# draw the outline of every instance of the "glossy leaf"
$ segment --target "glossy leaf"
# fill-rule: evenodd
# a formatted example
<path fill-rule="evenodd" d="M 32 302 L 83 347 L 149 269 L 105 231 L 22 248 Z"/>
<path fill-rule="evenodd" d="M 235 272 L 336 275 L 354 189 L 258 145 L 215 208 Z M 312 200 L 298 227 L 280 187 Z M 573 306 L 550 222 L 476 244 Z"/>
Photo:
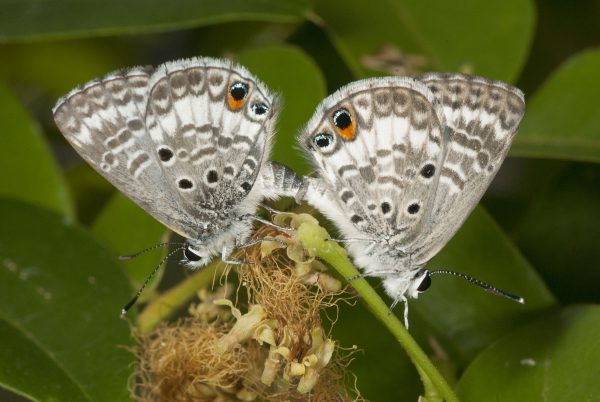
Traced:
<path fill-rule="evenodd" d="M 139 206 L 122 194 L 117 192 L 106 206 L 93 224 L 93 232 L 107 245 L 114 251 L 114 260 L 119 255 L 124 255 L 133 253 L 167 240 L 168 230 Z M 139 287 L 166 253 L 167 248 L 161 248 L 151 252 L 145 253 L 129 261 L 125 261 L 121 264 L 129 275 L 135 288 Z M 154 283 L 158 283 L 163 270 L 160 270 L 155 277 Z"/>
<path fill-rule="evenodd" d="M 0 46 L 0 58 L 12 61 L 0 64 L 0 74 L 15 82 L 21 83 L 43 91 L 51 104 L 47 107 L 45 117 L 51 115 L 51 108 L 56 100 L 77 86 L 97 77 L 103 76 L 113 70 L 125 67 L 133 63 L 132 51 L 120 41 L 105 39 L 89 39 L 18 45 L 14 44 Z"/>
<path fill-rule="evenodd" d="M 353 305 L 340 305 L 339 316 L 333 328 L 333 334 L 340 347 L 346 349 L 355 345 L 357 349 L 352 356 L 352 362 L 348 369 L 357 377 L 356 386 L 367 400 L 382 402 L 415 401 L 423 391 L 416 372 L 405 351 L 399 346 L 397 341 L 388 331 L 366 308 L 362 303 L 358 302 Z"/>
<path fill-rule="evenodd" d="M 132 371 L 133 354 L 124 348 L 132 344 L 127 322 L 119 319 L 120 304 L 131 294 L 126 280 L 115 264 L 113 258 L 84 231 L 66 222 L 61 216 L 17 201 L 4 199 L 0 203 L 0 262 L 0 327 L 7 330 L 0 332 L 1 353 L 4 358 L 0 360 L 0 383 L 10 389 L 39 401 L 63 400 L 94 401 L 129 401 L 127 383 Z"/>
<path fill-rule="evenodd" d="M 545 190 L 535 194 L 533 200 L 523 210 L 523 215 L 514 231 L 515 241 L 524 254 L 535 266 L 553 291 L 562 302 L 600 302 L 598 287 L 600 280 L 600 270 L 595 268 L 600 260 L 600 250 L 599 246 L 600 232 L 600 164 L 570 164 L 552 180 Z M 542 174 L 548 174 L 547 168 Z"/>
<path fill-rule="evenodd" d="M 23 396 L 27 396 L 36 401 L 58 401 L 62 400 L 83 401 L 87 399 L 85 394 L 69 377 L 56 361 L 33 341 L 24 336 L 23 331 L 13 325 L 2 317 L 0 317 L 0 339 L 2 343 L 0 350 L 0 364 L 0 384 Z"/>
<path fill-rule="evenodd" d="M 68 216 L 72 216 L 72 209 L 69 197 L 58 168 L 39 128 L 16 98 L 5 84 L 0 81 L 0 122 L 2 122 L 2 133 L 0 137 L 0 147 L 4 156 L 0 159 L 0 196 L 14 198 L 29 202 L 61 213 Z"/>
<path fill-rule="evenodd" d="M 70 189 L 79 221 L 85 225 L 91 225 L 101 211 L 102 208 L 106 205 L 117 190 L 102 176 L 86 163 L 82 162 L 68 170 L 65 177 Z"/>
<path fill-rule="evenodd" d="M 600 385 L 597 366 L 600 359 L 600 350 L 597 340 L 600 329 L 600 310 L 599 306 L 586 305 L 569 307 L 539 319 L 515 330 L 481 353 L 468 368 L 460 381 L 458 391 L 462 401 L 490 402 L 519 401 L 537 402 L 580 401 L 595 401 L 600 399 Z"/>
<path fill-rule="evenodd" d="M 420 315 L 435 331 L 431 334 L 444 346 L 448 348 L 447 353 L 459 364 L 464 365 L 481 350 L 512 328 L 526 321 L 533 314 L 537 314 L 555 304 L 554 298 L 538 275 L 484 209 L 479 206 L 472 214 L 459 231 L 441 253 L 426 265 L 430 269 L 445 269 L 464 273 L 491 284 L 496 287 L 526 298 L 524 305 L 486 293 L 476 286 L 461 279 L 446 275 L 433 275 L 431 288 L 416 301 L 409 301 L 410 309 Z"/>
<path fill-rule="evenodd" d="M 301 20 L 309 8 L 309 2 L 305 0 L 292 2 L 271 0 L 237 0 L 226 2 L 203 0 L 181 0 L 172 2 L 140 0 L 122 2 L 118 0 L 103 1 L 95 0 L 89 1 L 57 0 L 41 2 L 35 0 L 13 1 L 4 0 L 0 4 L 3 11 L 0 16 L 0 41 L 17 41 L 97 35 L 109 35 L 164 31 L 241 20 L 252 20 L 278 22 L 291 22 Z"/>
<path fill-rule="evenodd" d="M 283 97 L 283 107 L 278 119 L 277 134 L 272 159 L 286 164 L 300 173 L 308 173 L 308 167 L 305 160 L 296 149 L 295 138 L 298 132 L 308 120 L 314 111 L 317 105 L 326 95 L 325 83 L 321 73 L 314 61 L 296 47 L 280 45 L 250 49 L 239 54 L 238 60 L 269 86 L 271 90 L 281 93 Z"/>
<path fill-rule="evenodd" d="M 358 78 L 369 74 L 362 60 L 364 56 L 373 55 L 389 44 L 401 52 L 400 63 L 403 67 L 410 65 L 412 56 L 424 56 L 426 65 L 421 68 L 428 71 L 453 71 L 466 70 L 497 79 L 512 81 L 519 75 L 532 39 L 535 18 L 533 4 L 529 1 L 516 0 L 483 2 L 476 0 L 453 2 L 441 0 L 431 1 L 409 0 L 373 0 L 366 4 L 359 0 L 349 0 L 342 4 L 335 2 L 318 2 L 316 12 L 323 21 L 317 20 L 329 33 L 332 40 Z"/>
<path fill-rule="evenodd" d="M 600 162 L 600 116 L 595 100 L 600 90 L 600 50 L 590 50 L 575 56 L 558 69 L 528 102 L 527 111 L 513 146 L 511 153 L 518 156 L 553 158 L 582 161 Z"/>

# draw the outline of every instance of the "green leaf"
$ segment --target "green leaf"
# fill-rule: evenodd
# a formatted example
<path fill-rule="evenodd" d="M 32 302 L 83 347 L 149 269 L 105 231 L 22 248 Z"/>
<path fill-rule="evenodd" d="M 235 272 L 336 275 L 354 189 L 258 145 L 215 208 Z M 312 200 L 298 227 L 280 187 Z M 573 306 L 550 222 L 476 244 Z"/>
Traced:
<path fill-rule="evenodd" d="M 116 193 L 93 224 L 93 232 L 107 245 L 115 252 L 114 259 L 118 255 L 130 254 L 149 247 L 166 240 L 168 230 L 139 206 L 120 193 Z M 166 253 L 167 248 L 162 248 L 158 251 L 142 254 L 132 260 L 124 262 L 122 265 L 130 277 L 135 288 L 139 287 Z M 155 276 L 153 283 L 158 283 L 163 271 L 159 270 Z"/>
<path fill-rule="evenodd" d="M 0 5 L 3 11 L 0 15 L 0 41 L 25 41 L 97 35 L 111 35 L 165 31 L 233 21 L 246 20 L 277 22 L 293 22 L 301 20 L 308 11 L 310 4 L 308 0 L 301 0 L 292 2 L 272 0 L 234 0 L 226 2 L 206 0 L 182 0 L 166 2 L 157 0 L 130 0 L 125 2 L 117 0 L 91 0 L 87 1 L 69 0 L 53 0 L 41 2 L 34 0 L 11 1 L 3 0 Z"/>
<path fill-rule="evenodd" d="M 491 284 L 496 287 L 523 297 L 526 301 L 524 305 L 486 293 L 476 286 L 461 279 L 446 275 L 434 275 L 431 288 L 416 301 L 409 301 L 410 310 L 418 313 L 435 331 L 429 335 L 435 338 L 448 349 L 447 353 L 459 364 L 465 365 L 480 351 L 507 331 L 529 319 L 532 314 L 537 314 L 555 304 L 554 298 L 538 275 L 483 208 L 477 207 L 459 231 L 437 257 L 427 264 L 428 270 L 445 269 L 464 273 Z"/>
<path fill-rule="evenodd" d="M 600 90 L 600 50 L 589 50 L 574 56 L 556 71 L 528 103 L 527 111 L 510 153 L 516 156 L 554 158 L 582 161 L 600 162 L 600 116 L 595 100 Z"/>
<path fill-rule="evenodd" d="M 453 2 L 442 0 L 429 1 L 413 0 L 372 0 L 366 5 L 362 0 L 348 0 L 342 5 L 336 2 L 318 1 L 316 12 L 323 21 L 318 21 L 328 32 L 333 42 L 357 77 L 362 77 L 368 73 L 361 59 L 367 55 L 373 55 L 387 45 L 393 46 L 405 56 L 402 62 L 404 68 L 410 63 L 410 55 L 425 56 L 426 65 L 422 69 L 427 70 L 450 71 L 467 70 L 496 79 L 511 81 L 518 76 L 527 55 L 533 35 L 535 12 L 532 2 L 519 0 L 493 1 L 484 2 L 476 0 Z"/>
<path fill-rule="evenodd" d="M 127 384 L 132 371 L 133 354 L 124 348 L 132 344 L 127 323 L 119 319 L 120 306 L 131 295 L 126 279 L 115 264 L 113 258 L 86 233 L 54 213 L 13 200 L 1 199 L 0 204 L 0 262 L 0 327 L 0 343 L 7 359 L 0 359 L 0 383 L 10 389 L 39 401 L 130 401 Z"/>
<path fill-rule="evenodd" d="M 2 318 L 0 318 L 0 339 L 2 343 L 0 350 L 0 362 L 6 362 L 0 365 L 0 384 L 23 396 L 27 396 L 36 401 L 59 401 L 63 400 L 82 401 L 87 399 L 85 393 L 72 380 L 66 372 L 62 370 L 59 364 L 34 341 L 27 338 L 21 329 L 13 326 Z"/>
<path fill-rule="evenodd" d="M 544 191 L 535 194 L 535 198 L 527 206 L 514 232 L 515 241 L 524 254 L 537 268 L 540 275 L 544 277 L 549 286 L 562 302 L 600 302 L 598 287 L 600 280 L 600 270 L 594 268 L 600 260 L 600 249 L 597 244 L 600 236 L 600 164 L 569 164 L 547 187 Z M 549 174 L 547 170 L 540 174 Z"/>
<path fill-rule="evenodd" d="M 423 393 L 423 388 L 420 384 L 418 375 L 403 349 L 398 346 L 398 342 L 394 337 L 366 308 L 363 303 L 353 303 L 353 305 L 343 304 L 339 306 L 339 311 L 333 330 L 333 337 L 341 348 L 349 348 L 356 344 L 357 351 L 352 356 L 352 362 L 348 369 L 357 377 L 356 386 L 366 400 L 381 402 L 416 401 L 419 395 Z"/>
<path fill-rule="evenodd" d="M 47 117 L 51 115 L 50 110 L 57 98 L 64 95 L 76 86 L 120 68 L 140 62 L 140 58 L 134 57 L 140 46 L 128 46 L 122 41 L 114 39 L 88 39 L 41 43 L 4 45 L 0 46 L 0 58 L 11 62 L 0 65 L 0 75 L 8 77 L 11 81 L 21 83 L 41 91 L 50 98 L 47 107 Z"/>
<path fill-rule="evenodd" d="M 86 163 L 82 162 L 66 171 L 66 180 L 69 186 L 76 209 L 79 222 L 87 226 L 91 224 L 100 212 L 102 207 L 106 205 L 116 191 L 114 187 L 102 176 Z"/>
<path fill-rule="evenodd" d="M 524 401 L 532 402 L 585 401 L 595 401 L 600 399 L 600 383 L 598 379 L 598 361 L 600 361 L 600 349 L 597 341 L 600 330 L 600 307 L 589 305 L 568 307 L 515 330 L 487 349 L 476 358 L 464 374 L 458 386 L 458 392 L 463 402 L 475 401 L 479 402 Z"/>
<path fill-rule="evenodd" d="M 38 126 L 30 117 L 26 111 L 4 83 L 0 82 L 0 120 L 2 124 L 2 133 L 0 137 L 0 148 L 3 152 L 3 156 L 0 160 L 0 196 L 14 198 L 29 202 L 61 213 L 72 218 L 73 212 L 69 197 L 58 168 L 43 137 Z"/>
<path fill-rule="evenodd" d="M 318 67 L 311 58 L 296 47 L 284 45 L 273 45 L 247 50 L 239 54 L 238 60 L 264 82 L 274 91 L 279 92 L 283 95 L 283 109 L 280 114 L 277 126 L 277 132 L 272 159 L 282 162 L 300 173 L 307 172 L 308 168 L 305 160 L 296 149 L 295 137 L 298 132 L 309 119 L 317 104 L 326 96 L 326 89 L 323 77 Z"/>

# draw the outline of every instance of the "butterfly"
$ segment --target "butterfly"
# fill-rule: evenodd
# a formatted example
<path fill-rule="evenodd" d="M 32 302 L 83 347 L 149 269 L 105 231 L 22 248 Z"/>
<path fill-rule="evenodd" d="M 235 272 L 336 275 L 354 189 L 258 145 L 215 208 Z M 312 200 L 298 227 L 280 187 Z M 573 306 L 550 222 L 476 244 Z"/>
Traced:
<path fill-rule="evenodd" d="M 214 256 L 220 255 L 224 262 L 232 264 L 243 263 L 229 259 L 233 250 L 257 242 L 249 240 L 253 220 L 265 221 L 255 215 L 259 203 L 265 198 L 271 199 L 296 193 L 302 181 L 290 168 L 268 160 L 276 120 L 280 107 L 279 98 L 245 68 L 226 60 L 203 57 L 165 63 L 156 68 L 138 67 L 116 71 L 75 89 L 59 100 L 53 110 L 56 125 L 78 153 L 96 170 L 117 188 L 171 230 L 186 238 L 181 264 L 194 270 L 209 263 Z"/>
<path fill-rule="evenodd" d="M 504 83 L 462 74 L 429 73 L 415 78 L 401 77 L 372 78 L 351 83 L 324 100 L 298 137 L 298 143 L 317 169 L 317 177 L 307 177 L 302 190 L 302 197 L 334 222 L 343 236 L 350 254 L 365 276 L 382 277 L 386 293 L 393 299 L 392 310 L 399 301 L 405 302 L 405 321 L 407 326 L 408 303 L 407 296 L 415 298 L 431 285 L 431 274 L 446 273 L 463 277 L 491 292 L 522 302 L 521 298 L 502 291 L 466 275 L 442 270 L 430 271 L 424 267 L 454 235 L 479 201 L 503 162 L 525 111 L 524 96 L 520 90 Z"/>

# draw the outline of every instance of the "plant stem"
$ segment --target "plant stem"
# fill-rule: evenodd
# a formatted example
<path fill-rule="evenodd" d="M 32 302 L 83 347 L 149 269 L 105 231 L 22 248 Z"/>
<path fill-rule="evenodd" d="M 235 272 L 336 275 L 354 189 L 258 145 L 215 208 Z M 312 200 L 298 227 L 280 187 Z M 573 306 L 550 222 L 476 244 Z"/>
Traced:
<path fill-rule="evenodd" d="M 159 323 L 170 315 L 196 294 L 199 289 L 211 283 L 216 275 L 223 271 L 225 265 L 219 261 L 214 262 L 195 273 L 187 278 L 179 284 L 162 294 L 151 302 L 147 306 L 138 317 L 138 326 L 142 334 L 148 333 Z"/>
<path fill-rule="evenodd" d="M 442 398 L 447 402 L 458 402 L 458 398 L 443 377 L 395 315 L 389 313 L 388 307 L 366 280 L 359 278 L 350 283 L 363 299 L 369 309 L 388 329 L 395 337 L 405 350 L 417 369 L 425 389 L 425 399 L 429 402 L 437 402 Z M 305 219 L 297 228 L 297 236 L 307 250 L 328 263 L 341 275 L 345 278 L 354 277 L 358 272 L 349 259 L 345 250 L 336 243 L 328 240 L 331 236 L 313 219 Z"/>

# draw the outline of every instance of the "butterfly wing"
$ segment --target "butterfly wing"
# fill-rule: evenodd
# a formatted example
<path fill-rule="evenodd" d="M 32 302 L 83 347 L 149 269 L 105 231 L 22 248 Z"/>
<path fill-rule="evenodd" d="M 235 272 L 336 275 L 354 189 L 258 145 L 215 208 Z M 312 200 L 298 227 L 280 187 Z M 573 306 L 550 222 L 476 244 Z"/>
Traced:
<path fill-rule="evenodd" d="M 138 68 L 118 71 L 78 88 L 59 100 L 54 109 L 55 122 L 66 138 L 86 161 L 121 191 L 172 230 L 188 238 L 197 238 L 207 217 L 202 215 L 218 208 L 234 208 L 248 199 L 254 200 L 248 208 L 255 207 L 262 189 L 254 185 L 266 161 L 265 154 L 269 152 L 277 107 L 276 98 L 244 68 L 221 60 L 209 58 L 196 58 L 163 64 L 156 69 Z M 233 91 L 233 85 L 239 83 L 246 92 L 245 96 Z"/>
<path fill-rule="evenodd" d="M 438 178 L 434 173 L 443 158 L 442 145 L 443 113 L 432 93 L 424 84 L 411 78 L 390 77 L 382 79 L 370 79 L 356 82 L 343 88 L 323 101 L 299 138 L 299 142 L 317 168 L 319 177 L 311 180 L 311 185 L 306 194 L 306 199 L 335 222 L 347 238 L 366 238 L 386 241 L 397 245 L 399 250 L 413 241 L 422 230 L 424 211 L 432 204 L 434 193 L 431 189 Z"/>
<path fill-rule="evenodd" d="M 428 221 L 421 235 L 412 248 L 412 259 L 417 264 L 424 264 L 436 254 L 453 236 L 477 204 L 493 179 L 507 154 L 525 110 L 524 96 L 519 89 L 498 81 L 492 81 L 484 78 L 459 74 L 448 74 L 430 73 L 417 78 L 425 84 L 442 105 L 445 123 L 444 142 L 444 159 L 431 210 L 427 212 Z"/>

